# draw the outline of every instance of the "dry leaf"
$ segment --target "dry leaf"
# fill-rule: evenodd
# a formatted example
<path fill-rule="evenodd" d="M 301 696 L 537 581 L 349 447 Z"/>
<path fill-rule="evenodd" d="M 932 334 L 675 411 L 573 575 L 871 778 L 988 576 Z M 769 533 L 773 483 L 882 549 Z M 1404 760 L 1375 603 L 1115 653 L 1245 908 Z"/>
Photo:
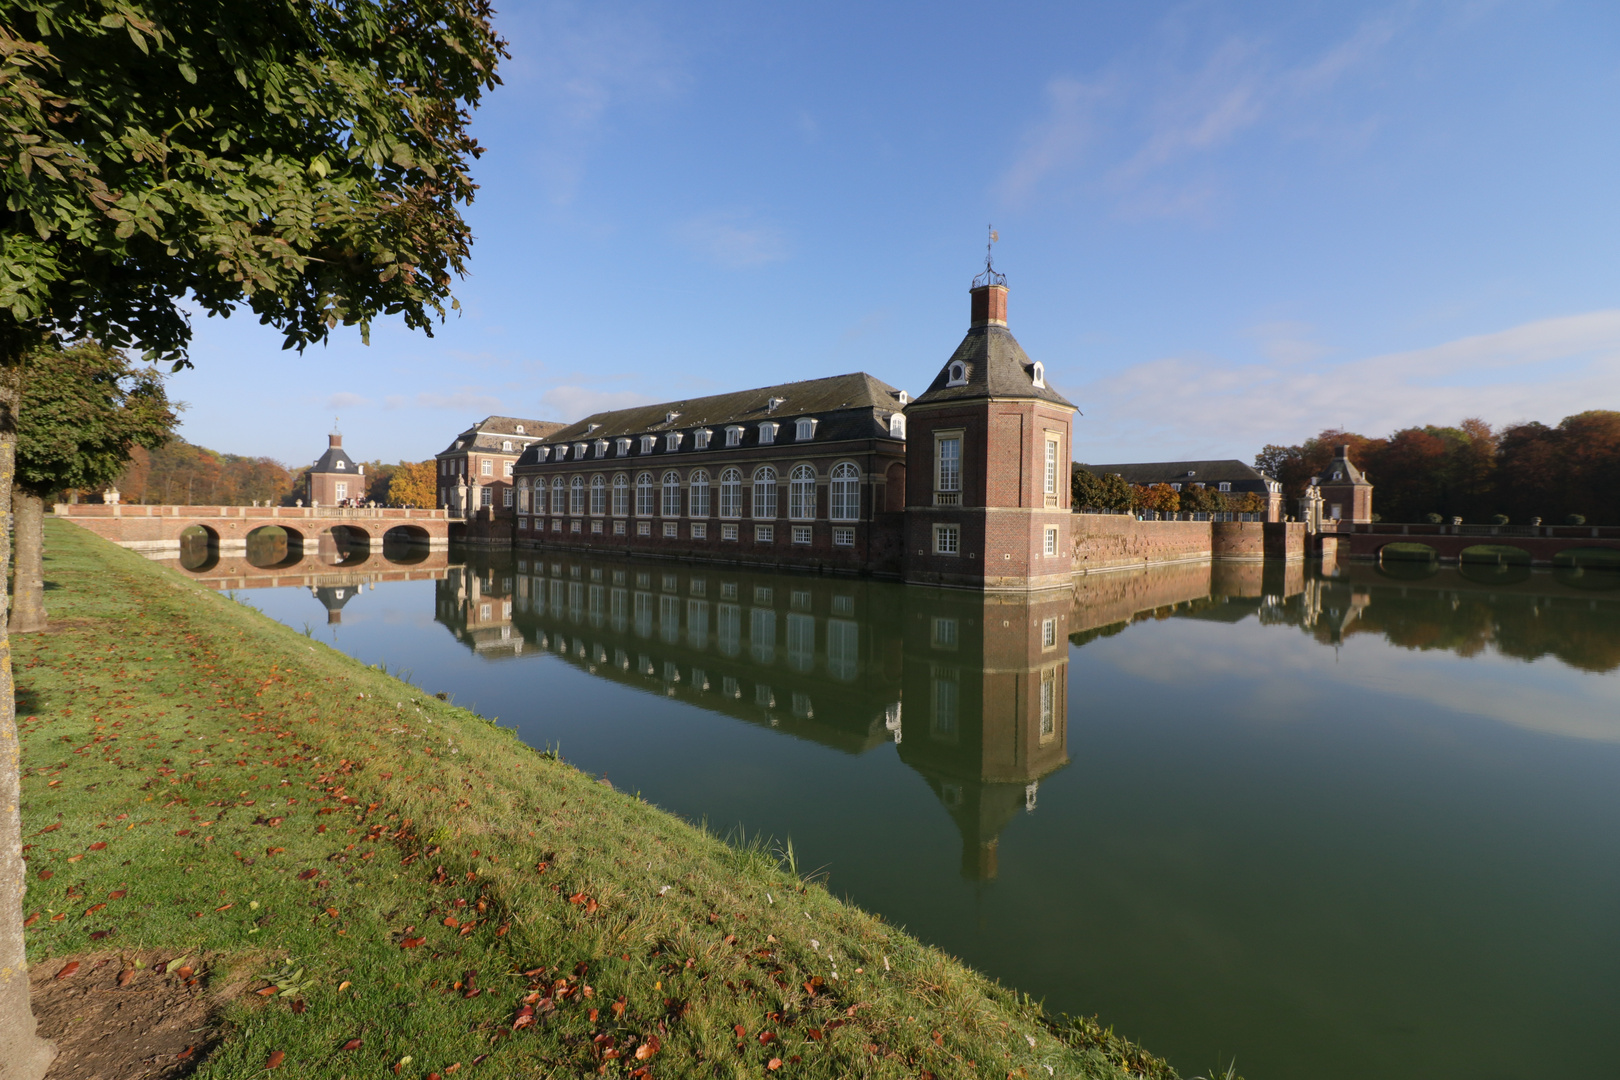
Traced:
<path fill-rule="evenodd" d="M 64 979 L 72 976 L 79 970 L 80 964 L 78 961 L 70 961 L 54 976 L 58 980 Z"/>
<path fill-rule="evenodd" d="M 268 1058 L 265 1068 L 270 1069 L 278 1068 L 283 1062 L 285 1055 L 283 1051 L 278 1050 L 271 1053 Z"/>
<path fill-rule="evenodd" d="M 345 1051 L 351 1051 L 357 1049 L 363 1045 L 363 1039 L 359 1038 L 354 1038 L 344 1043 L 341 1049 Z"/>

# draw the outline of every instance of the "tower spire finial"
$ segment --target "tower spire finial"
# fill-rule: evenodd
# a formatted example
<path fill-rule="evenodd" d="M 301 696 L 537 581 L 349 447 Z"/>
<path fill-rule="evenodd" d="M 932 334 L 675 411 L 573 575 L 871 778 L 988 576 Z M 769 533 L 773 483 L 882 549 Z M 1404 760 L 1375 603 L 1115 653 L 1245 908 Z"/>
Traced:
<path fill-rule="evenodd" d="M 985 268 L 973 281 L 974 288 L 990 285 L 1006 286 L 1006 275 L 996 272 L 993 266 L 993 244 L 999 240 L 999 235 L 992 225 L 987 225 L 988 238 L 986 248 Z"/>

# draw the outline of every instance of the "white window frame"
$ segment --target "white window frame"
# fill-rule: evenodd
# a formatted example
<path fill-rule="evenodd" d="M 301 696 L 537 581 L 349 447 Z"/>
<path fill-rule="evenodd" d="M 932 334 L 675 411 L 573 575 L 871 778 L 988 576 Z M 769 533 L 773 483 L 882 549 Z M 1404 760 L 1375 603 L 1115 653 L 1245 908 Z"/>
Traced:
<path fill-rule="evenodd" d="M 845 461 L 835 465 L 830 474 L 829 485 L 829 519 L 835 521 L 859 521 L 860 501 L 860 470 L 854 463 Z"/>
<path fill-rule="evenodd" d="M 778 476 L 773 466 L 765 465 L 757 469 L 753 476 L 752 496 L 749 516 L 754 519 L 771 520 L 777 516 L 777 498 Z"/>
<path fill-rule="evenodd" d="M 735 523 L 728 522 L 721 525 L 721 541 L 738 541 L 738 525 Z"/>
<path fill-rule="evenodd" d="M 781 425 L 773 421 L 766 421 L 757 425 L 758 431 L 758 445 L 770 445 L 775 443 L 775 437 Z"/>
<path fill-rule="evenodd" d="M 618 473 L 613 477 L 612 514 L 617 517 L 625 517 L 629 515 L 630 507 L 630 484 L 628 474 Z"/>
<path fill-rule="evenodd" d="M 635 512 L 637 517 L 650 517 L 654 515 L 656 508 L 656 485 L 653 475 L 649 472 L 641 472 L 635 479 Z"/>
<path fill-rule="evenodd" d="M 503 508 L 512 508 L 514 504 L 514 493 L 512 487 L 508 486 L 503 488 Z"/>
<path fill-rule="evenodd" d="M 514 472 L 515 461 L 508 460 L 503 463 L 503 476 L 508 479 L 513 478 Z"/>
<path fill-rule="evenodd" d="M 573 444 L 574 460 L 580 460 L 585 458 L 587 453 L 588 444 L 584 442 L 578 442 Z"/>
<path fill-rule="evenodd" d="M 603 439 L 598 439 L 594 444 L 594 453 L 597 458 L 602 458 L 607 455 L 609 444 L 607 440 Z"/>
<path fill-rule="evenodd" d="M 684 432 L 667 432 L 665 437 L 666 441 L 665 447 L 666 451 L 677 451 L 679 448 L 684 437 Z"/>
<path fill-rule="evenodd" d="M 652 435 L 643 435 L 641 438 L 640 452 L 644 454 L 653 452 L 656 441 L 656 437 Z"/>
<path fill-rule="evenodd" d="M 1058 466 L 1060 446 L 1060 437 L 1054 434 L 1048 434 L 1045 441 L 1044 484 L 1044 495 L 1055 497 L 1058 493 Z"/>
<path fill-rule="evenodd" d="M 630 451 L 632 440 L 628 438 L 621 437 L 616 440 L 616 452 L 618 456 L 626 456 Z"/>
<path fill-rule="evenodd" d="M 661 495 L 660 516 L 668 518 L 677 518 L 681 516 L 681 480 L 678 472 L 671 470 L 663 474 L 661 481 Z"/>
<path fill-rule="evenodd" d="M 853 547 L 855 543 L 855 529 L 851 527 L 838 527 L 833 529 L 833 546 L 838 547 Z"/>
<path fill-rule="evenodd" d="M 675 521 L 665 521 L 662 525 L 662 536 L 665 538 L 678 538 L 679 523 Z"/>
<path fill-rule="evenodd" d="M 791 543 L 798 545 L 810 545 L 813 541 L 813 527 L 809 525 L 793 525 L 791 529 Z"/>
<path fill-rule="evenodd" d="M 968 370 L 966 364 L 961 361 L 952 361 L 949 366 L 947 372 L 947 387 L 966 386 L 968 379 Z"/>
<path fill-rule="evenodd" d="M 740 519 L 742 506 L 742 474 L 737 468 L 728 468 L 721 475 L 720 482 L 719 517 L 729 519 Z"/>
<path fill-rule="evenodd" d="M 945 556 L 960 556 L 960 525 L 952 523 L 936 523 L 933 527 L 933 554 Z"/>
<path fill-rule="evenodd" d="M 817 484 L 816 470 L 809 463 L 802 463 L 793 467 L 790 473 L 788 515 L 790 520 L 803 521 L 812 521 L 816 519 Z"/>
<path fill-rule="evenodd" d="M 480 475 L 485 476 L 493 476 L 493 460 L 488 458 L 480 460 Z"/>
<path fill-rule="evenodd" d="M 961 429 L 936 432 L 934 442 L 934 505 L 961 505 L 963 480 L 964 433 Z M 947 447 L 953 448 L 952 455 L 947 457 Z"/>
<path fill-rule="evenodd" d="M 1218 490 L 1223 493 L 1229 493 L 1231 490 L 1231 482 L 1218 482 Z"/>
<path fill-rule="evenodd" d="M 754 541 L 757 543 L 774 543 L 774 526 L 769 524 L 756 524 L 754 528 Z"/>
<path fill-rule="evenodd" d="M 637 526 L 637 536 L 646 537 L 651 537 L 651 520 L 638 520 L 636 524 Z"/>
<path fill-rule="evenodd" d="M 551 485 L 551 514 L 556 515 L 564 513 L 566 496 L 565 482 L 561 475 L 553 478 Z"/>
<path fill-rule="evenodd" d="M 801 417 L 795 423 L 796 430 L 795 435 L 796 441 L 807 441 L 813 439 L 818 422 L 817 418 Z"/>
<path fill-rule="evenodd" d="M 696 521 L 691 523 L 690 528 L 690 532 L 691 538 L 701 540 L 707 538 L 707 522 Z"/>
<path fill-rule="evenodd" d="M 1043 543 L 1043 556 L 1054 559 L 1059 553 L 1059 526 L 1046 526 L 1044 530 Z"/>
<path fill-rule="evenodd" d="M 590 513 L 595 516 L 604 516 L 607 508 L 607 491 L 606 478 L 600 473 L 591 478 L 590 495 Z"/>
<path fill-rule="evenodd" d="M 688 482 L 688 516 L 695 519 L 703 519 L 710 516 L 710 483 L 706 470 L 699 469 L 692 473 Z"/>
<path fill-rule="evenodd" d="M 583 476 L 577 474 L 571 478 L 570 483 L 569 513 L 573 515 L 583 515 L 585 511 L 585 481 Z"/>
<path fill-rule="evenodd" d="M 906 440 L 906 418 L 904 414 L 896 412 L 890 415 L 888 424 L 890 437 L 902 440 Z"/>
<path fill-rule="evenodd" d="M 704 450 L 708 449 L 712 435 L 712 430 L 707 428 L 694 431 L 694 449 L 699 450 Z"/>

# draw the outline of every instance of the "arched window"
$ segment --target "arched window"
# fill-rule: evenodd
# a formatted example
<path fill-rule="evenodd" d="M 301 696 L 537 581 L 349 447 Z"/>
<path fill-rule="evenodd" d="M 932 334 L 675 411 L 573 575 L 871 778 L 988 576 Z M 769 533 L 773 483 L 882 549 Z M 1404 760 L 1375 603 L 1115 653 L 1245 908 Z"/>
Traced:
<path fill-rule="evenodd" d="M 752 517 L 758 519 L 772 519 L 776 517 L 777 509 L 777 475 L 773 467 L 763 466 L 755 472 L 753 480 L 753 490 Z"/>
<path fill-rule="evenodd" d="M 710 487 L 707 473 L 703 470 L 695 470 L 689 480 L 688 505 L 688 515 L 693 518 L 707 518 L 710 513 Z"/>
<path fill-rule="evenodd" d="M 681 489 L 680 476 L 675 470 L 665 472 L 662 478 L 662 498 L 661 513 L 664 518 L 680 517 Z"/>
<path fill-rule="evenodd" d="M 720 479 L 720 495 L 719 516 L 723 518 L 741 518 L 741 508 L 742 477 L 738 469 L 732 468 L 724 471 Z"/>
<path fill-rule="evenodd" d="M 652 473 L 645 472 L 638 475 L 636 482 L 636 512 L 637 516 L 651 517 L 655 511 L 655 488 Z"/>
<path fill-rule="evenodd" d="M 954 361 L 949 365 L 947 386 L 952 387 L 965 385 L 967 381 L 967 374 L 965 365 L 959 361 Z"/>
<path fill-rule="evenodd" d="M 813 520 L 816 515 L 816 471 L 810 464 L 801 464 L 794 467 L 790 474 L 789 497 L 789 518 L 795 520 Z"/>
<path fill-rule="evenodd" d="M 836 521 L 853 521 L 859 518 L 859 470 L 853 463 L 843 462 L 834 467 L 831 473 L 830 488 L 830 519 Z"/>
<path fill-rule="evenodd" d="M 590 514 L 599 516 L 606 513 L 606 482 L 604 477 L 600 473 L 591 479 Z"/>
<path fill-rule="evenodd" d="M 525 478 L 518 481 L 517 504 L 518 511 L 526 513 L 529 509 L 530 503 L 530 492 L 528 488 L 528 480 Z"/>
<path fill-rule="evenodd" d="M 502 448 L 504 452 L 512 452 L 512 441 L 503 441 Z"/>
<path fill-rule="evenodd" d="M 585 513 L 585 482 L 583 477 L 577 475 L 572 478 L 571 483 L 570 514 L 579 515 Z"/>
<path fill-rule="evenodd" d="M 626 474 L 620 473 L 613 478 L 613 500 L 612 511 L 613 515 L 621 517 L 628 516 L 630 507 L 629 492 L 629 481 Z"/>

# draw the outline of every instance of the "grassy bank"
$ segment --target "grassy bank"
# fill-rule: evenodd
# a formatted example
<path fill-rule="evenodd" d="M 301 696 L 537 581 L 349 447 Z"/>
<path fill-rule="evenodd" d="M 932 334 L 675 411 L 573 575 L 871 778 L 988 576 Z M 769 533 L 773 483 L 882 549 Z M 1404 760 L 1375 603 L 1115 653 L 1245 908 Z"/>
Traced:
<path fill-rule="evenodd" d="M 107 995 L 180 993 L 208 991 L 209 1023 L 195 1032 L 197 1076 L 260 1076 L 273 1060 L 279 1077 L 446 1076 L 1174 1076 L 1164 1064 L 1092 1024 L 1064 1020 L 796 876 L 769 850 L 734 846 L 522 744 L 510 733 L 66 524 L 48 523 L 46 575 L 53 632 L 16 641 L 23 747 L 30 957 L 53 991 L 100 970 Z M 51 977 L 73 958 L 83 974 Z"/>

